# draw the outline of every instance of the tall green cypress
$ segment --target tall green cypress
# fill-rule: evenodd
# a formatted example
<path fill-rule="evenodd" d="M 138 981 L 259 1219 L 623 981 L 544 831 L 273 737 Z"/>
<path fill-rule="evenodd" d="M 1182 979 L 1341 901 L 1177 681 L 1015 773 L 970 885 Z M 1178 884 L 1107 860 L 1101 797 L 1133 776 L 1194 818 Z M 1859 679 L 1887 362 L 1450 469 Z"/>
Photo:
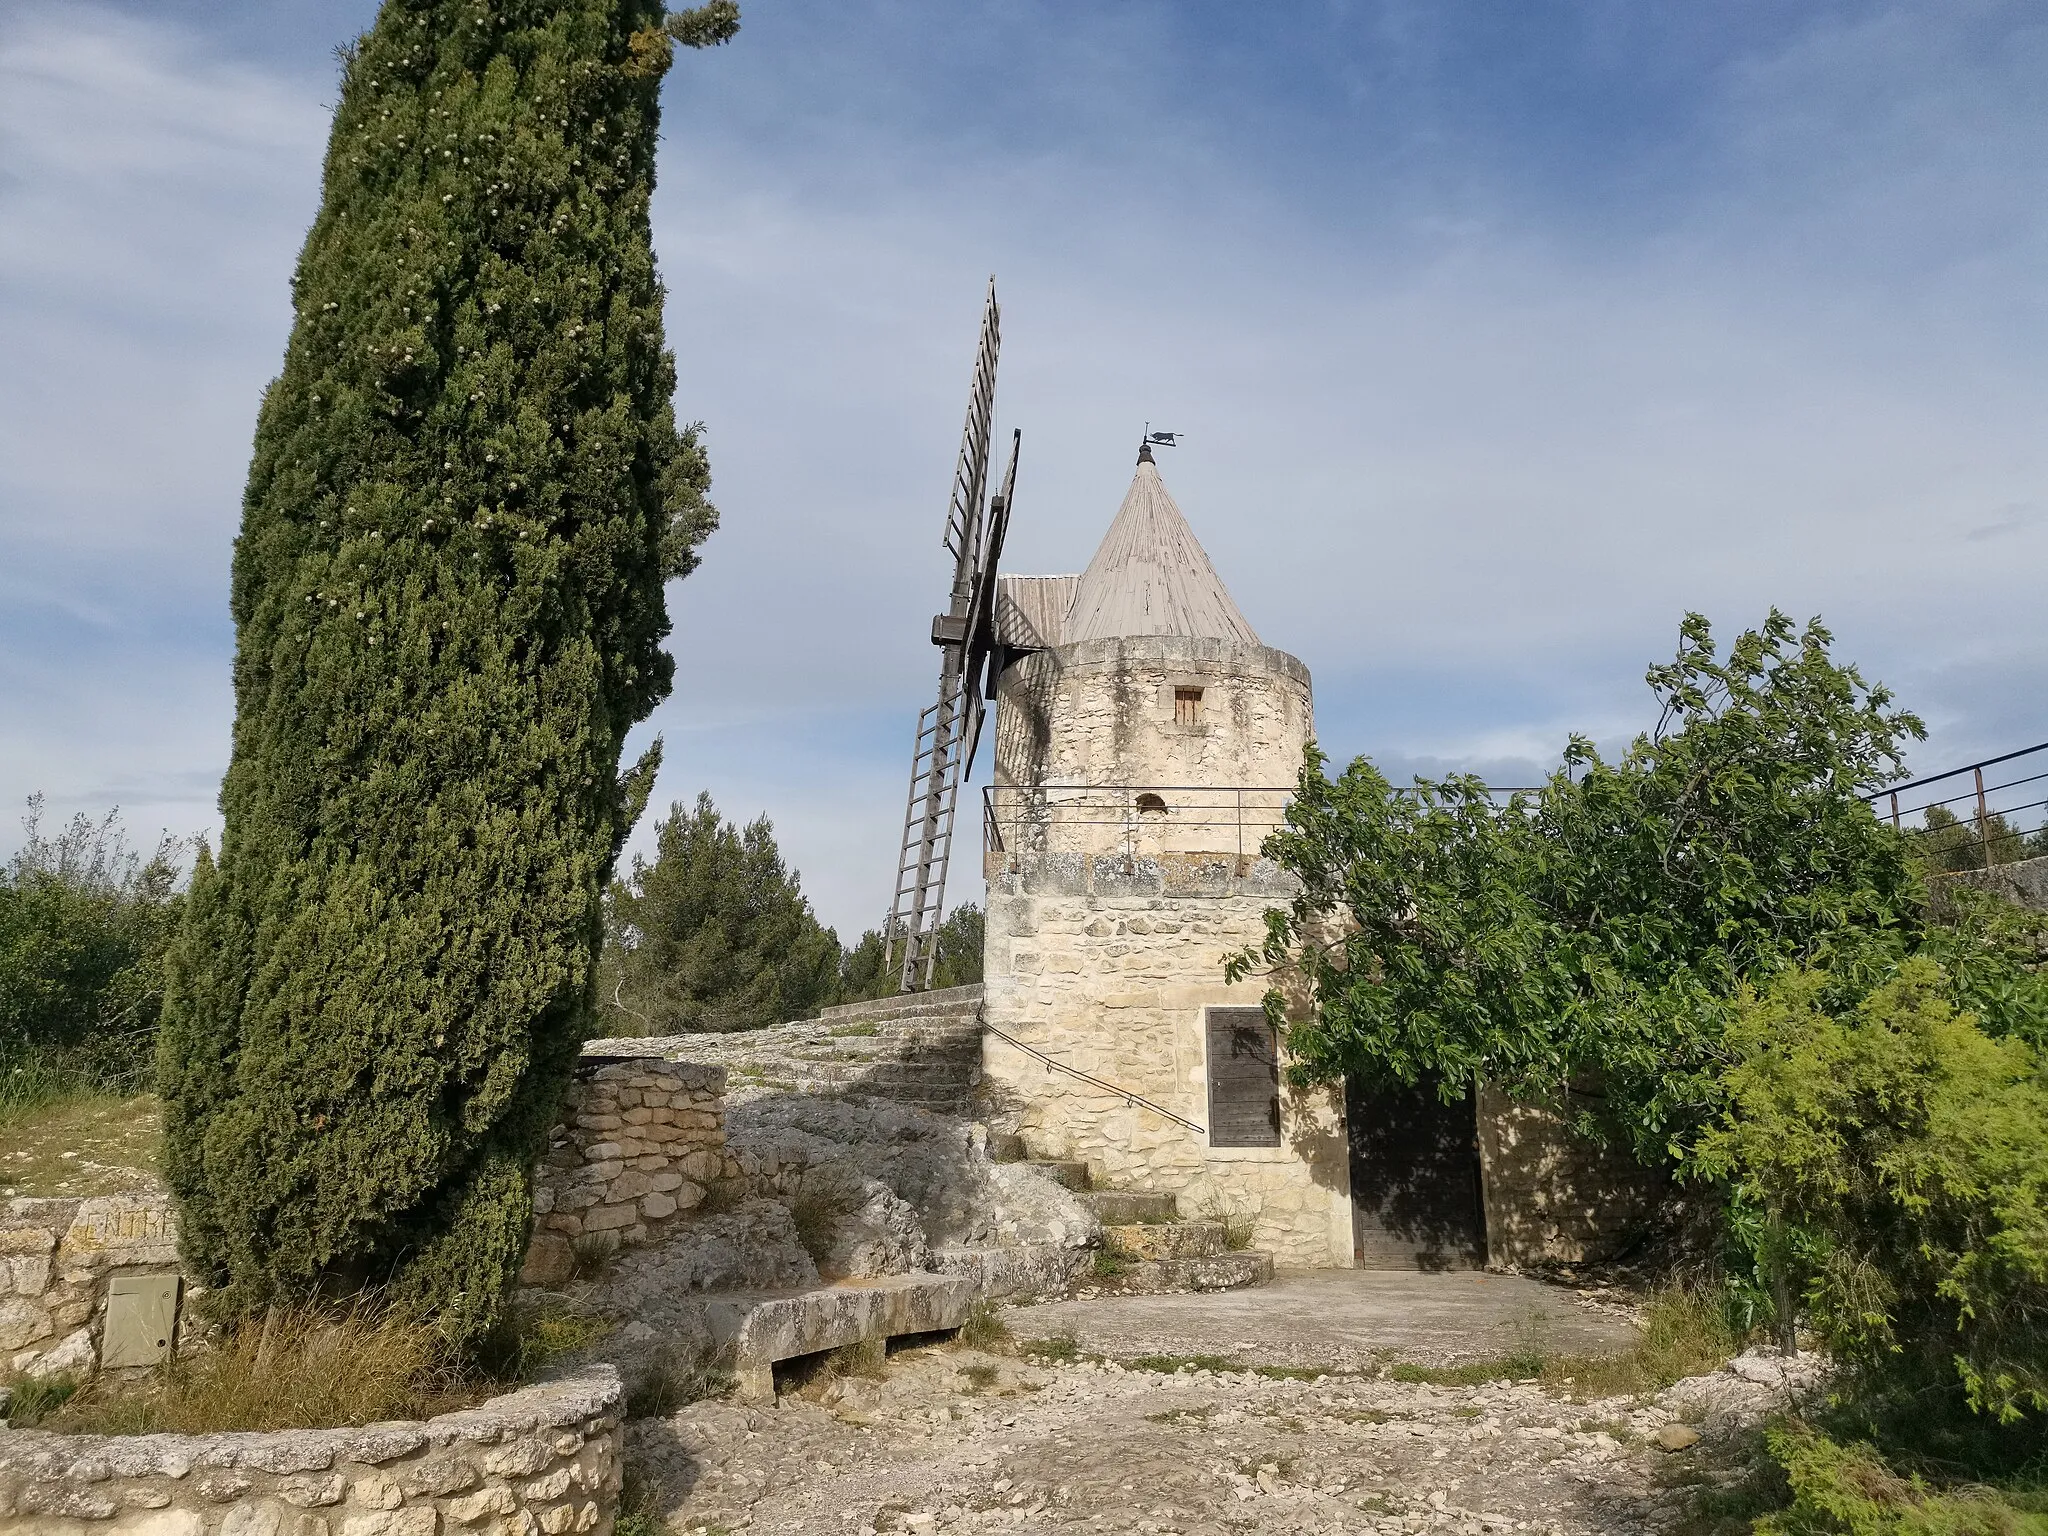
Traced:
<path fill-rule="evenodd" d="M 237 1306 L 379 1284 L 468 1341 L 492 1324 L 531 1225 L 529 1177 L 585 1031 L 601 934 L 601 896 L 658 759 L 619 772 L 625 736 L 670 690 L 664 581 L 687 573 L 715 520 L 697 428 L 676 429 L 649 220 L 660 90 L 671 42 L 721 43 L 738 28 L 733 0 L 665 18 L 658 0 L 387 0 L 373 28 L 345 54 L 318 215 L 294 277 L 296 320 L 281 374 L 263 398 L 233 569 L 236 714 L 220 853 L 196 872 L 166 1000 L 159 1071 L 166 1099 L 165 1173 L 182 1206 L 187 1259 Z"/>

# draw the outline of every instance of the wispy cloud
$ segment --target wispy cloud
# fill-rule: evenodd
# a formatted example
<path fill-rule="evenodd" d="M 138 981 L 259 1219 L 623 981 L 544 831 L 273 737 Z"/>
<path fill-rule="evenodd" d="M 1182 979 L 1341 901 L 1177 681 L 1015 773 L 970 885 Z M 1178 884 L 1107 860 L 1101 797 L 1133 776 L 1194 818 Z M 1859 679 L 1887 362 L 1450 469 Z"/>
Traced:
<path fill-rule="evenodd" d="M 924 627 L 944 588 L 938 537 L 982 280 L 996 269 L 1007 306 L 1001 415 L 1027 432 L 1012 556 L 1017 569 L 1079 569 L 1119 501 L 1144 419 L 1190 434 L 1164 471 L 1253 624 L 1315 669 L 1323 741 L 1405 771 L 1540 772 L 1574 726 L 1618 745 L 1648 718 L 1641 676 L 1692 607 L 1732 630 L 1777 607 L 1829 616 L 1849 652 L 1930 716 L 1930 763 L 2047 736 L 2034 677 L 2048 628 L 2038 602 L 2048 397 L 2048 112 L 2037 95 L 2048 35 L 2022 5 L 1624 8 L 1589 3 L 1468 11 L 1410 2 L 1303 7 L 1244 36 L 1231 6 L 787 4 L 757 7 L 734 48 L 684 58 L 672 79 L 655 222 L 686 418 L 706 419 L 725 524 L 674 599 L 678 693 L 645 728 L 669 739 L 661 799 L 709 787 L 732 815 L 768 812 L 827 918 L 856 930 L 884 903 L 910 723 L 935 681 Z M 227 745 L 225 568 L 255 403 L 288 328 L 286 278 L 314 197 L 329 80 L 292 26 L 288 65 L 252 53 L 261 7 L 168 27 L 120 10 L 39 6 L 0 24 L 0 619 L 9 714 L 0 795 L 49 788 L 55 808 L 154 793 L 178 830 L 200 824 Z"/>

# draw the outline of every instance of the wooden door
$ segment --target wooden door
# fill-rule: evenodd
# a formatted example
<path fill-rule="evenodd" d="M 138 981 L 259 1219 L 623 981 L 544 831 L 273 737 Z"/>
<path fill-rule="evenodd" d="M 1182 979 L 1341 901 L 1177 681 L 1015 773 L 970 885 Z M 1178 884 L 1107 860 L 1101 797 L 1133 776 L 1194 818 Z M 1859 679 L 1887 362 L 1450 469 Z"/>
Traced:
<path fill-rule="evenodd" d="M 1482 1266 L 1485 1254 L 1484 1225 L 1473 1092 L 1446 1105 L 1431 1082 L 1412 1088 L 1365 1088 L 1347 1082 L 1346 1097 L 1356 1262 L 1363 1268 L 1443 1270 Z"/>

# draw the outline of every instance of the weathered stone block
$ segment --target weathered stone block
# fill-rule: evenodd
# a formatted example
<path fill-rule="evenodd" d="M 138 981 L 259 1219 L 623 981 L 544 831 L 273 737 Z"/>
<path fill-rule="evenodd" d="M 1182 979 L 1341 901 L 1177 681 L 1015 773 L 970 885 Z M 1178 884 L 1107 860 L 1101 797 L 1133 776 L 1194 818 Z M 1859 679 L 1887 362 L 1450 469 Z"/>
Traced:
<path fill-rule="evenodd" d="M 637 1208 L 630 1204 L 607 1204 L 594 1207 L 583 1218 L 585 1232 L 599 1232 L 631 1226 L 638 1218 Z"/>
<path fill-rule="evenodd" d="M 541 1231 L 534 1234 L 518 1279 L 520 1284 L 547 1287 L 563 1285 L 573 1276 L 575 1268 L 575 1254 L 568 1237 L 558 1232 Z"/>
<path fill-rule="evenodd" d="M 0 1299 L 0 1349 L 13 1350 L 24 1349 L 57 1332 L 57 1325 L 47 1310 L 24 1297 L 12 1296 Z"/>

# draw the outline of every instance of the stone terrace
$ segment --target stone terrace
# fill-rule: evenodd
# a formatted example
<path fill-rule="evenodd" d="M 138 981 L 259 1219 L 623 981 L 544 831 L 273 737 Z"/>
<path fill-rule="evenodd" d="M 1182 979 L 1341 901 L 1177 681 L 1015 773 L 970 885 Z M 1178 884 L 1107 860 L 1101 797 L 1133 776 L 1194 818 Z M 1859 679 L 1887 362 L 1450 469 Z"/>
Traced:
<path fill-rule="evenodd" d="M 739 1103 L 771 1093 L 836 1094 L 891 1100 L 943 1113 L 971 1115 L 981 1078 L 980 984 L 829 1007 L 817 1018 L 749 1032 L 620 1038 L 589 1042 L 588 1055 L 658 1056 L 716 1065 L 727 1069 L 729 1102 Z"/>

